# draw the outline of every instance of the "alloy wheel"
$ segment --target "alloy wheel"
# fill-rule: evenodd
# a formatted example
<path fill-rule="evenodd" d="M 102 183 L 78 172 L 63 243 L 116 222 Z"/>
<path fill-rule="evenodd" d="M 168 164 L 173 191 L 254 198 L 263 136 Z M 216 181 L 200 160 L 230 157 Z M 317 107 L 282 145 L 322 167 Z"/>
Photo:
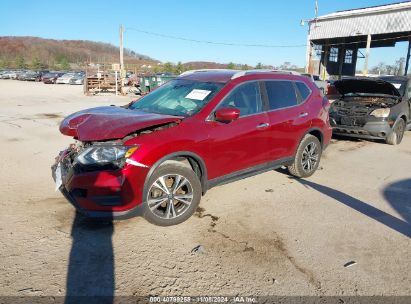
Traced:
<path fill-rule="evenodd" d="M 178 174 L 169 174 L 161 176 L 152 183 L 147 196 L 147 201 L 148 207 L 152 213 L 161 218 L 166 219 L 172 219 L 181 216 L 190 206 L 194 198 L 193 187 L 187 178 Z"/>
<path fill-rule="evenodd" d="M 303 150 L 301 163 L 302 163 L 303 170 L 308 173 L 315 169 L 319 159 L 319 150 L 317 144 L 313 142 L 311 142 L 306 146 L 304 150 Z"/>

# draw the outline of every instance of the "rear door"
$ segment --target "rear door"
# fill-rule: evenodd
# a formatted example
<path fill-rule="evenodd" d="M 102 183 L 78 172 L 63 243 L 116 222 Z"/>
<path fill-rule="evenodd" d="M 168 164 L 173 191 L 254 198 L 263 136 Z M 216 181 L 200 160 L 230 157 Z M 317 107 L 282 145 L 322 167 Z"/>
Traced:
<path fill-rule="evenodd" d="M 263 110 L 262 100 L 258 81 L 251 81 L 237 85 L 222 101 L 216 108 L 207 122 L 207 131 L 209 135 L 210 145 L 210 159 L 208 167 L 208 171 L 209 179 L 211 179 L 232 173 L 258 165 L 267 161 L 270 155 L 268 147 L 268 137 L 269 123 L 267 115 Z M 230 107 L 240 109 L 240 117 L 234 121 L 229 123 L 225 123 L 214 121 L 213 114 L 218 108 L 228 108 Z"/>
<path fill-rule="evenodd" d="M 312 92 L 304 82 L 285 80 L 268 80 L 264 82 L 265 91 L 264 94 L 267 101 L 269 124 L 269 140 L 268 144 L 271 152 L 270 159 L 275 160 L 293 156 L 301 138 L 311 125 L 311 120 L 307 100 Z"/>

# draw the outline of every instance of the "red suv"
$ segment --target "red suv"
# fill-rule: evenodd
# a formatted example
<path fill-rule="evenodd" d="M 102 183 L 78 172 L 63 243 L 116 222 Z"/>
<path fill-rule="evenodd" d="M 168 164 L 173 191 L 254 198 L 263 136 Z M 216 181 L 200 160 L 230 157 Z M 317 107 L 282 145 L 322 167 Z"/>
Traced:
<path fill-rule="evenodd" d="M 57 187 L 78 210 L 94 217 L 124 218 L 140 214 L 152 223 L 165 226 L 181 223 L 193 214 L 206 191 L 214 186 L 243 178 L 265 171 L 286 166 L 291 174 L 298 177 L 307 177 L 312 175 L 318 167 L 322 151 L 329 143 L 332 133 L 328 116 L 329 102 L 308 78 L 283 72 L 265 71 L 201 70 L 186 72 L 137 101 L 123 107 L 108 106 L 84 110 L 66 117 L 61 124 L 59 131 L 77 140 L 69 148 L 61 152 L 53 166 L 53 175 Z"/>

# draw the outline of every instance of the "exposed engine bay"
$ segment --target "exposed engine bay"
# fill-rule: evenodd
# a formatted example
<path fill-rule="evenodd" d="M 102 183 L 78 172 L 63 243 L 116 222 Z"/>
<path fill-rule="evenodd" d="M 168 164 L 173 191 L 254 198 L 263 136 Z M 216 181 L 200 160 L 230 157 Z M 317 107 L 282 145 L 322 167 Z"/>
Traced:
<path fill-rule="evenodd" d="M 401 100 L 397 98 L 385 97 L 364 97 L 357 96 L 353 97 L 345 97 L 341 98 L 333 103 L 330 110 L 344 114 L 348 114 L 352 113 L 353 114 L 357 113 L 360 115 L 365 115 L 369 114 L 374 110 L 380 108 L 389 108 L 395 105 L 401 101 Z"/>
<path fill-rule="evenodd" d="M 367 117 L 368 117 L 380 109 L 388 109 L 399 103 L 402 100 L 396 97 L 391 97 L 383 96 L 385 97 L 375 96 L 344 96 L 338 100 L 333 103 L 330 109 L 330 115 L 337 124 L 342 125 L 352 126 L 356 126 L 363 127 L 367 121 Z"/>

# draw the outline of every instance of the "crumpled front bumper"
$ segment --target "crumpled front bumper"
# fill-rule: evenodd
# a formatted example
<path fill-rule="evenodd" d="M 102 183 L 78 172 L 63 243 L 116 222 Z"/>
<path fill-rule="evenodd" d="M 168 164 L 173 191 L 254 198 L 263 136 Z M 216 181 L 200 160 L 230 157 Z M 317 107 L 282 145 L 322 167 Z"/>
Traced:
<path fill-rule="evenodd" d="M 88 171 L 70 163 L 64 156 L 64 151 L 56 158 L 56 162 L 52 167 L 52 176 L 56 182 L 56 170 L 59 163 L 61 168 L 62 185 L 58 189 L 72 205 L 80 212 L 89 216 L 94 217 L 114 218 L 118 219 L 127 218 L 143 214 L 142 200 L 144 183 L 149 169 L 145 168 L 137 167 L 127 164 L 123 168 L 115 170 L 98 170 Z"/>
<path fill-rule="evenodd" d="M 355 137 L 363 138 L 376 139 L 386 139 L 390 133 L 392 128 L 390 124 L 387 120 L 374 121 L 370 121 L 366 122 L 363 126 L 354 126 L 338 124 L 334 118 L 330 116 L 330 123 L 333 129 L 333 134 Z"/>

